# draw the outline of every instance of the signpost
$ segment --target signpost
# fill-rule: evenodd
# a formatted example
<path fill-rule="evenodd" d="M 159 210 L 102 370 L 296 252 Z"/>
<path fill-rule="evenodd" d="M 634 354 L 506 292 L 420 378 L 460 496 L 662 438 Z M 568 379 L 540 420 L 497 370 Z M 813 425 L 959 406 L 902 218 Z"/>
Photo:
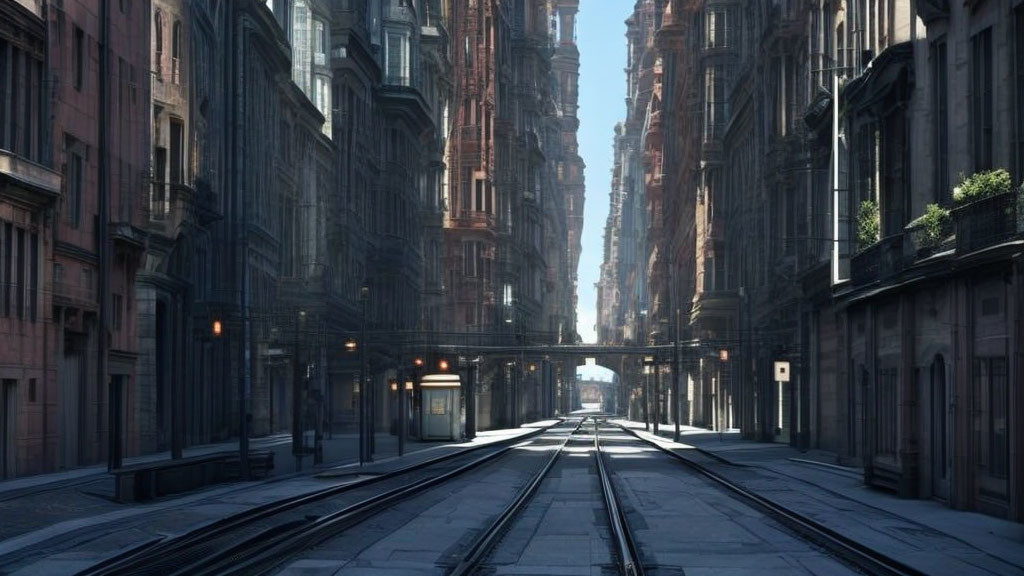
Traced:
<path fill-rule="evenodd" d="M 774 379 L 777 384 L 777 429 L 781 431 L 784 426 L 783 403 L 785 383 L 790 382 L 790 363 L 787 361 L 774 361 Z"/>

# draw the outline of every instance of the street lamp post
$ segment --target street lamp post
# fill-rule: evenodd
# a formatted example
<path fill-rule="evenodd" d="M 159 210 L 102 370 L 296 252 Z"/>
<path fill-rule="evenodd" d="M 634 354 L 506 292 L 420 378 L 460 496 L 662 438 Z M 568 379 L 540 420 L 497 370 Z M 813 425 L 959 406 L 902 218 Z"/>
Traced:
<path fill-rule="evenodd" d="M 372 461 L 367 428 L 369 424 L 368 419 L 369 414 L 368 401 L 369 387 L 366 382 L 367 376 L 366 356 L 368 346 L 366 340 L 366 327 L 367 305 L 369 297 L 369 286 L 365 283 L 361 286 L 359 298 L 361 303 L 361 332 L 359 349 L 360 353 L 360 374 L 359 381 L 360 385 L 359 398 L 359 455 L 360 465 Z"/>

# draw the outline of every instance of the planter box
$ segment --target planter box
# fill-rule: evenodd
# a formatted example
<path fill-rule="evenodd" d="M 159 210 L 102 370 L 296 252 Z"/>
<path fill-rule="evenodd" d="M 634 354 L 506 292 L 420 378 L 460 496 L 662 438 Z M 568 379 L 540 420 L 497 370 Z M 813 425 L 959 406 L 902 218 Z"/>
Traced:
<path fill-rule="evenodd" d="M 1019 225 L 1017 215 L 1017 193 L 1011 192 L 982 199 L 963 206 L 952 211 L 956 235 L 956 254 L 966 254 L 1014 239 L 1018 234 Z"/>

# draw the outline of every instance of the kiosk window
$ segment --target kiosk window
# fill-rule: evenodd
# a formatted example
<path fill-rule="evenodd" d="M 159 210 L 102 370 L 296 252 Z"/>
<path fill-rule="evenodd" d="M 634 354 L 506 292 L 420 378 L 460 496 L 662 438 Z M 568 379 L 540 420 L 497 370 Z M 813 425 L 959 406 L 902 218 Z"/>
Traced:
<path fill-rule="evenodd" d="M 435 396 L 431 398 L 430 411 L 431 415 L 444 415 L 448 413 L 448 400 L 447 396 Z"/>

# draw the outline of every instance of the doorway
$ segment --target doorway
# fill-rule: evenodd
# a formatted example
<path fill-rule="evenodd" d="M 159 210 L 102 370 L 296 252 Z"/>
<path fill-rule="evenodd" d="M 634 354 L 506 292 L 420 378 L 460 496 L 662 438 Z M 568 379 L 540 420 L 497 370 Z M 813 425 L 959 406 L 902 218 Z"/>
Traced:
<path fill-rule="evenodd" d="M 62 452 L 61 467 L 65 469 L 74 468 L 81 464 L 83 449 L 88 437 L 81 428 L 86 398 L 80 393 L 84 385 L 83 381 L 85 357 L 83 351 L 78 348 L 74 338 L 66 338 L 64 351 L 58 369 L 61 393 L 60 398 L 60 419 Z"/>
<path fill-rule="evenodd" d="M 15 441 L 17 430 L 17 381 L 12 379 L 4 379 L 0 388 L 0 478 L 6 479 L 16 476 L 16 445 Z"/>
<path fill-rule="evenodd" d="M 933 498 L 945 501 L 949 498 L 949 429 L 949 403 L 945 363 L 942 355 L 936 355 L 931 366 L 931 419 L 930 443 L 931 451 L 930 457 L 931 463 L 931 485 Z"/>

